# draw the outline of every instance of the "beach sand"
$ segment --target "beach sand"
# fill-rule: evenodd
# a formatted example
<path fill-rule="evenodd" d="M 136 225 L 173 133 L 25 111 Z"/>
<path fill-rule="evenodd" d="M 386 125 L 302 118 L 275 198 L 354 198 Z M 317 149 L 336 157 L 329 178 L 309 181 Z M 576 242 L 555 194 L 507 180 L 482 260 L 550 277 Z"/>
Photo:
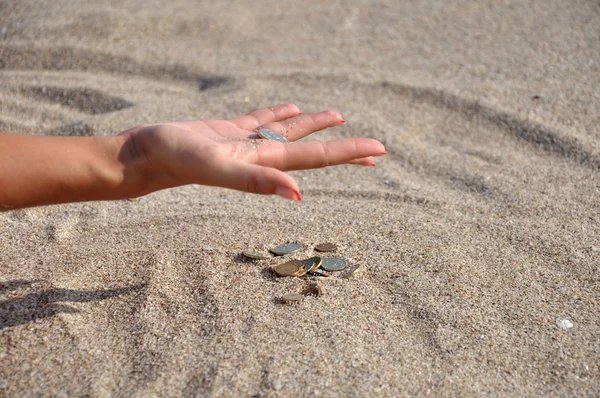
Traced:
<path fill-rule="evenodd" d="M 296 103 L 305 113 L 328 109 L 340 110 L 347 124 L 315 135 L 320 139 L 363 136 L 381 139 L 389 152 L 374 168 L 346 166 L 293 173 L 304 197 L 302 203 L 201 186 L 188 186 L 152 194 L 135 201 L 91 202 L 0 213 L 0 396 L 253 396 L 354 396 L 600 396 L 600 39 L 600 6 L 597 1 L 305 1 L 173 2 L 129 0 L 94 6 L 85 1 L 0 1 L 0 129 L 18 133 L 66 135 L 112 135 L 137 124 L 184 119 L 227 118 L 279 103 Z M 290 258 L 306 258 L 318 242 L 337 242 L 337 255 L 363 267 L 363 272 L 350 280 L 337 275 L 318 281 L 276 277 L 268 268 L 279 260 L 245 261 L 239 254 L 247 247 L 266 249 L 287 241 L 300 242 L 307 248 Z M 279 301 L 283 294 L 315 291 L 317 283 L 323 293 L 290 306 Z M 564 318 L 574 324 L 568 331 L 557 326 Z"/>

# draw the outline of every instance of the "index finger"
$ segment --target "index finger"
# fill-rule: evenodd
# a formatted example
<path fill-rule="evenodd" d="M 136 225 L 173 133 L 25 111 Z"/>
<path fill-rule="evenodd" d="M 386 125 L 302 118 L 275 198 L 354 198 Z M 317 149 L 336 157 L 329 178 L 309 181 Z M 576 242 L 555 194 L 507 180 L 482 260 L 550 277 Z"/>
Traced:
<path fill-rule="evenodd" d="M 262 125 L 268 123 L 281 121 L 301 114 L 302 113 L 296 105 L 292 104 L 282 104 L 254 111 L 246 115 L 229 120 L 239 127 L 246 130 L 253 130 Z"/>

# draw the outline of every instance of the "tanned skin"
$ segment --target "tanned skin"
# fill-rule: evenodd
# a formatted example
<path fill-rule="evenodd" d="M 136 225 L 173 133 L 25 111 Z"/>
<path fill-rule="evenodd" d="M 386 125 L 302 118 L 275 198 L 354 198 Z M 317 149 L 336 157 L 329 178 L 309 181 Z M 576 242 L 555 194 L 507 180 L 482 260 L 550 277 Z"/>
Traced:
<path fill-rule="evenodd" d="M 298 184 L 284 171 L 308 169 L 344 164 L 375 166 L 374 157 L 387 154 L 380 141 L 366 138 L 350 138 L 328 142 L 318 141 L 294 142 L 317 131 L 345 123 L 338 111 L 326 111 L 305 115 L 294 104 L 283 104 L 255 111 L 247 115 L 227 120 L 201 120 L 136 126 L 113 137 L 54 137 L 0 133 L 0 211 L 45 205 L 73 202 L 134 198 L 159 190 L 189 184 L 198 184 L 216 186 L 261 194 L 275 194 L 291 200 L 301 200 Z M 270 129 L 286 136 L 291 143 L 283 143 L 260 139 L 255 131 L 258 127 Z"/>

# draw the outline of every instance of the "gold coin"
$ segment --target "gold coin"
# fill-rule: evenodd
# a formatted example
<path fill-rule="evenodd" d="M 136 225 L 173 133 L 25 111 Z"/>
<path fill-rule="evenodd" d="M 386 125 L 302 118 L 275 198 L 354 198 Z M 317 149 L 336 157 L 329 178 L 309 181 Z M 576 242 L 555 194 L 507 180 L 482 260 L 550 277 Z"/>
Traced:
<path fill-rule="evenodd" d="M 333 251 L 337 249 L 337 245 L 336 245 L 332 243 L 322 243 L 315 246 L 315 250 L 321 252 L 329 252 Z"/>
<path fill-rule="evenodd" d="M 304 299 L 304 296 L 300 294 L 289 293 L 282 296 L 282 300 L 287 303 L 300 301 Z"/>
<path fill-rule="evenodd" d="M 272 257 L 269 254 L 257 251 L 251 249 L 247 249 L 242 252 L 242 254 L 246 257 L 252 259 L 268 259 Z"/>
<path fill-rule="evenodd" d="M 313 270 L 319 268 L 322 262 L 322 258 L 317 256 L 307 259 L 302 261 L 305 267 L 305 273 L 309 273 Z"/>
<path fill-rule="evenodd" d="M 296 260 L 292 260 L 272 267 L 272 270 L 277 274 L 281 276 L 298 276 L 304 269 L 304 265 L 302 261 Z"/>
<path fill-rule="evenodd" d="M 293 253 L 298 251 L 302 249 L 302 245 L 295 243 L 285 243 L 287 244 L 280 245 L 275 247 L 270 250 L 273 254 L 277 255 L 281 255 Z"/>

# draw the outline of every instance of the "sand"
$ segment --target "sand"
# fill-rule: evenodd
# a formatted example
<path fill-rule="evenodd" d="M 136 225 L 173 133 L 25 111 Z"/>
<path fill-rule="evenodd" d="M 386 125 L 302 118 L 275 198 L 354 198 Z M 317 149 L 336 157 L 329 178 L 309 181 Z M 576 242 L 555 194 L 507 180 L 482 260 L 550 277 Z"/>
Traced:
<path fill-rule="evenodd" d="M 313 1 L 168 2 L 132 0 L 105 3 L 21 0 L 0 3 L 0 128 L 17 133 L 67 135 L 112 135 L 137 124 L 182 119 L 227 118 L 278 103 L 295 102 L 306 112 L 336 108 L 348 123 L 318 135 L 322 140 L 363 135 L 381 140 L 389 152 L 373 169 L 347 166 L 295 173 L 305 199 L 300 203 L 207 187 L 189 186 L 151 194 L 138 201 L 91 202 L 0 213 L 0 396 L 253 396 L 354 396 L 598 396 L 600 392 L 600 126 L 600 6 L 597 1 Z M 307 247 L 293 258 L 309 257 L 315 244 L 330 241 L 339 244 L 337 254 L 365 268 L 355 279 L 336 277 L 318 282 L 322 294 L 289 306 L 278 299 L 286 293 L 316 292 L 315 281 L 275 277 L 268 268 L 278 261 L 246 262 L 239 253 L 247 247 L 266 249 L 289 240 Z M 574 325 L 565 331 L 556 322 L 566 319 Z"/>

